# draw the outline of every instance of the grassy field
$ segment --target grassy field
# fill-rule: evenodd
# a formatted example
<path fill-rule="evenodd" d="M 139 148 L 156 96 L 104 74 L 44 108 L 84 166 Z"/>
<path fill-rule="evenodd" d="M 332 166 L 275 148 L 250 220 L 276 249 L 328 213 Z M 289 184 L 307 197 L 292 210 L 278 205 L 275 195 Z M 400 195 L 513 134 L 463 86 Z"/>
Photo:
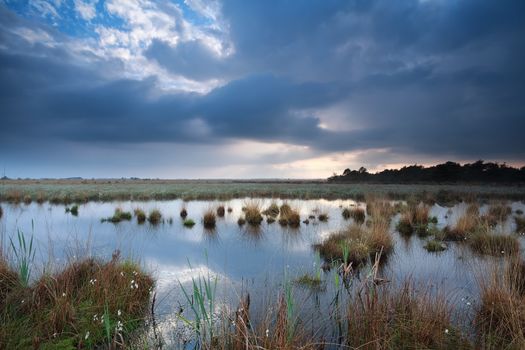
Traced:
<path fill-rule="evenodd" d="M 55 203 L 122 200 L 161 200 L 181 198 L 185 200 L 212 199 L 224 200 L 233 198 L 254 197 L 269 197 L 311 199 L 321 198 L 330 199 L 363 199 L 367 196 L 376 196 L 394 199 L 405 199 L 410 197 L 446 202 L 467 198 L 521 200 L 525 199 L 525 186 L 456 185 L 446 184 L 337 184 L 320 181 L 244 181 L 222 180 L 0 180 L 0 201 L 15 202 L 49 201 Z"/>

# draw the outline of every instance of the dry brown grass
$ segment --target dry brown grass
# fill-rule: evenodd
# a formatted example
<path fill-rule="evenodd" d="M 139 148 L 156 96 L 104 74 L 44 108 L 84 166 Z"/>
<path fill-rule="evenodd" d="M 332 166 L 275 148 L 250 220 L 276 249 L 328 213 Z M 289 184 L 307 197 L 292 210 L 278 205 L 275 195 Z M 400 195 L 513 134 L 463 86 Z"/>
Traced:
<path fill-rule="evenodd" d="M 525 298 L 523 294 L 525 277 L 524 272 L 525 268 L 521 259 L 515 258 L 508 261 L 506 267 L 495 266 L 492 272 L 488 276 L 483 276 L 480 282 L 481 286 L 481 300 L 476 312 L 474 323 L 477 333 L 478 348 L 493 349 L 525 349 Z"/>
<path fill-rule="evenodd" d="M 480 232 L 470 236 L 468 240 L 469 247 L 476 253 L 484 255 L 502 256 L 505 255 L 515 255 L 520 253 L 520 244 L 517 238 L 510 235 L 498 234 L 486 232 Z"/>
<path fill-rule="evenodd" d="M 257 203 L 248 203 L 250 204 L 246 204 L 244 214 L 246 222 L 251 225 L 254 226 L 259 226 L 263 220 L 263 218 L 261 214 L 260 207 Z"/>
<path fill-rule="evenodd" d="M 348 253 L 347 262 L 357 266 L 367 262 L 369 258 L 382 251 L 385 257 L 393 249 L 393 239 L 388 231 L 389 225 L 387 221 L 378 219 L 372 222 L 369 228 L 362 225 L 353 224 L 345 230 L 338 232 L 332 234 L 320 244 L 314 246 L 319 252 L 322 257 L 327 261 L 343 260 L 346 249 Z"/>
<path fill-rule="evenodd" d="M 300 226 L 300 215 L 298 211 L 289 205 L 285 203 L 280 207 L 280 213 L 279 224 L 282 226 L 289 226 L 293 228 L 296 228 Z"/>
<path fill-rule="evenodd" d="M 393 290 L 388 286 L 366 288 L 351 301 L 347 312 L 348 326 L 348 336 L 347 343 L 352 348 L 376 350 L 381 349 L 469 349 L 470 345 L 460 334 L 452 324 L 452 310 L 445 297 L 439 295 L 435 296 L 428 290 L 415 288 L 407 281 L 399 290 Z"/>
<path fill-rule="evenodd" d="M 401 233 L 405 235 L 409 235 L 415 232 L 421 235 L 426 235 L 428 230 L 429 219 L 429 215 L 430 207 L 422 203 L 417 204 L 419 205 L 410 205 L 405 208 L 397 225 L 397 230 Z"/>
<path fill-rule="evenodd" d="M 208 229 L 212 229 L 215 228 L 216 224 L 216 215 L 214 211 L 210 209 L 209 209 L 207 210 L 206 210 L 203 216 L 203 226 Z"/>
<path fill-rule="evenodd" d="M 482 225 L 479 215 L 479 209 L 475 206 L 470 205 L 467 209 L 465 213 L 458 219 L 455 225 L 451 228 L 445 228 L 444 233 L 444 239 L 452 241 L 461 241 L 466 240 L 469 236 L 473 234 L 480 229 L 480 225 Z"/>
<path fill-rule="evenodd" d="M 148 218 L 149 223 L 153 225 L 157 225 L 160 223 L 162 216 L 161 212 L 159 210 L 155 209 L 149 213 Z"/>

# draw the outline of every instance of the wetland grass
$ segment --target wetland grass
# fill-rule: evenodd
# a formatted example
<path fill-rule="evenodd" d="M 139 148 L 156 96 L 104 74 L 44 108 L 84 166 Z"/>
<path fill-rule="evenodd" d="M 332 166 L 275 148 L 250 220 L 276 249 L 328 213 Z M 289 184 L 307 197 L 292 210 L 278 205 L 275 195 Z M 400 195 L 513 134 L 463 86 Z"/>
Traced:
<path fill-rule="evenodd" d="M 239 217 L 238 221 L 237 222 L 238 225 L 241 226 L 245 225 L 246 223 L 246 221 L 244 217 Z"/>
<path fill-rule="evenodd" d="M 117 254 L 111 261 L 105 262 L 89 258 L 70 262 L 62 269 L 52 274 L 46 273 L 28 285 L 21 284 L 18 273 L 10 269 L 8 263 L 0 256 L 0 348 L 5 349 L 31 348 L 50 349 L 66 349 L 107 347 L 112 348 L 130 346 L 132 338 L 132 334 L 144 324 L 150 303 L 150 292 L 154 285 L 153 279 L 136 264 L 129 261 L 120 261 Z"/>
<path fill-rule="evenodd" d="M 342 215 L 344 219 L 347 219 L 351 218 L 355 221 L 353 222 L 360 224 L 364 223 L 366 215 L 364 209 L 360 208 L 347 208 L 343 209 L 342 214 Z"/>
<path fill-rule="evenodd" d="M 353 298 L 348 305 L 347 320 L 347 345 L 353 349 L 470 349 L 469 343 L 452 323 L 452 310 L 445 297 L 433 294 L 430 290 L 415 288 L 408 280 L 402 287 L 396 288 L 371 285 L 361 290 L 357 297 Z"/>
<path fill-rule="evenodd" d="M 220 217 L 224 217 L 225 213 L 225 207 L 222 205 L 221 205 L 217 208 L 216 213 L 217 211 L 217 216 Z"/>
<path fill-rule="evenodd" d="M 478 233 L 471 235 L 467 241 L 470 248 L 476 253 L 482 255 L 502 256 L 503 255 L 515 255 L 520 253 L 520 245 L 518 239 L 514 236 L 502 234 L 498 234 L 487 232 L 478 232 Z"/>
<path fill-rule="evenodd" d="M 207 229 L 214 229 L 216 225 L 216 215 L 214 211 L 210 209 L 206 210 L 203 216 L 202 223 L 203 221 L 203 226 Z"/>
<path fill-rule="evenodd" d="M 380 252 L 386 257 L 393 247 L 393 241 L 388 229 L 388 222 L 385 220 L 377 220 L 376 222 L 372 222 L 369 228 L 363 225 L 353 224 L 346 229 L 332 234 L 321 243 L 313 246 L 327 262 L 345 260 L 354 266 L 358 266 L 365 263 L 376 254 Z"/>
<path fill-rule="evenodd" d="M 155 209 L 151 211 L 148 216 L 148 222 L 152 225 L 157 225 L 160 223 L 162 216 L 161 212 L 157 209 Z"/>
<path fill-rule="evenodd" d="M 105 218 L 101 219 L 101 222 L 105 222 L 118 223 L 122 221 L 130 221 L 132 218 L 132 214 L 129 212 L 124 211 L 120 208 L 116 208 L 112 217 Z"/>
<path fill-rule="evenodd" d="M 403 213 L 402 213 L 396 228 L 401 234 L 406 235 L 410 235 L 414 232 L 421 236 L 426 236 L 428 233 L 428 225 L 430 221 L 429 215 L 430 207 L 422 203 L 417 204 L 419 205 L 409 205 Z"/>
<path fill-rule="evenodd" d="M 184 219 L 186 218 L 188 214 L 186 208 L 182 208 L 180 212 L 180 217 Z"/>
<path fill-rule="evenodd" d="M 328 214 L 326 213 L 322 213 L 318 215 L 318 220 L 321 222 L 327 222 L 329 218 Z"/>
<path fill-rule="evenodd" d="M 24 204 L 28 205 L 32 203 L 32 197 L 29 195 L 25 195 L 23 199 Z"/>
<path fill-rule="evenodd" d="M 430 239 L 432 240 L 429 240 L 425 243 L 424 248 L 429 252 L 439 252 L 443 251 L 447 249 L 447 245 L 443 242 L 439 240 L 435 239 Z"/>
<path fill-rule="evenodd" d="M 483 276 L 480 281 L 481 293 L 481 299 L 479 304 L 476 309 L 476 313 L 474 321 L 475 328 L 477 332 L 477 346 L 480 348 L 491 349 L 521 349 L 525 348 L 525 297 L 523 293 L 525 290 L 525 267 L 523 261 L 518 258 L 512 258 L 506 261 L 506 266 L 502 267 L 501 265 L 495 266 L 492 272 L 489 276 Z"/>
<path fill-rule="evenodd" d="M 300 215 L 298 211 L 286 203 L 284 203 L 280 208 L 280 214 L 279 219 L 278 221 L 281 226 L 288 226 L 293 228 L 297 228 L 299 227 L 301 222 L 300 219 Z"/>
<path fill-rule="evenodd" d="M 2 218 L 3 214 L 3 209 L 1 205 L 0 207 L 0 220 Z"/>
<path fill-rule="evenodd" d="M 139 208 L 135 208 L 137 209 L 134 209 L 134 214 L 137 219 L 137 223 L 139 224 L 143 224 L 146 220 L 146 216 L 145 211 Z"/>
<path fill-rule="evenodd" d="M 263 218 L 261 214 L 259 205 L 256 203 L 250 203 L 245 206 L 244 216 L 247 223 L 253 226 L 259 226 L 263 220 Z"/>
<path fill-rule="evenodd" d="M 276 202 L 272 202 L 269 206 L 268 208 L 263 211 L 263 214 L 273 218 L 277 217 L 279 215 L 280 211 L 279 207 Z"/>

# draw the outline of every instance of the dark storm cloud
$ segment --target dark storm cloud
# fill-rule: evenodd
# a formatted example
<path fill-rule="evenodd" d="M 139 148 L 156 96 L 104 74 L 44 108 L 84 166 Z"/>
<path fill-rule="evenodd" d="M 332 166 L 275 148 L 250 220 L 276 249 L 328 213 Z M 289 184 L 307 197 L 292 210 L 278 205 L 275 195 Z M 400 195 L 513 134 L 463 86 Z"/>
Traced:
<path fill-rule="evenodd" d="M 13 140 L 33 142 L 60 140 L 119 143 L 166 142 L 220 143 L 231 138 L 286 142 L 309 146 L 318 152 L 381 148 L 391 148 L 399 152 L 462 157 L 495 157 L 521 159 L 525 158 L 525 139 L 521 134 L 525 127 L 525 71 L 524 22 L 525 5 L 524 1 L 383 1 L 326 1 L 310 2 L 288 1 L 224 1 L 223 12 L 235 51 L 229 56 L 220 58 L 199 40 L 181 42 L 175 47 L 156 39 L 146 51 L 146 56 L 176 74 L 195 80 L 224 79 L 228 82 L 206 94 L 178 93 L 156 96 L 156 77 L 140 80 L 108 80 L 103 67 L 119 63 L 94 61 L 93 65 L 78 64 L 67 50 L 27 42 L 11 30 L 21 24 L 5 9 L 0 12 L 8 21 L 2 21 L 0 57 L 0 111 L 1 115 L 0 144 L 5 150 L 14 147 Z M 318 127 L 334 105 L 348 111 L 347 123 L 357 127 L 340 131 L 337 125 L 329 130 Z"/>

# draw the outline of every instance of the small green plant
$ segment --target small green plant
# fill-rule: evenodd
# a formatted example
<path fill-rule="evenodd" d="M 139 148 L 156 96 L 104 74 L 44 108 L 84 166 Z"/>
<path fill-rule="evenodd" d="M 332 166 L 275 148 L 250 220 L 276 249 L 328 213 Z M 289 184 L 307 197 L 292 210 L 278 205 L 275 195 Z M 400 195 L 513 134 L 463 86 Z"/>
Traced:
<path fill-rule="evenodd" d="M 34 261 L 36 251 L 33 245 L 33 236 L 32 234 L 28 244 L 26 241 L 24 233 L 18 229 L 17 234 L 18 241 L 16 246 L 11 236 L 10 241 L 11 247 L 15 255 L 17 267 L 22 285 L 27 286 L 29 285 L 29 282 L 31 273 L 32 265 Z"/>
<path fill-rule="evenodd" d="M 185 227 L 189 227 L 190 228 L 194 226 L 195 224 L 194 220 L 190 219 L 185 219 L 183 223 L 183 224 Z"/>

